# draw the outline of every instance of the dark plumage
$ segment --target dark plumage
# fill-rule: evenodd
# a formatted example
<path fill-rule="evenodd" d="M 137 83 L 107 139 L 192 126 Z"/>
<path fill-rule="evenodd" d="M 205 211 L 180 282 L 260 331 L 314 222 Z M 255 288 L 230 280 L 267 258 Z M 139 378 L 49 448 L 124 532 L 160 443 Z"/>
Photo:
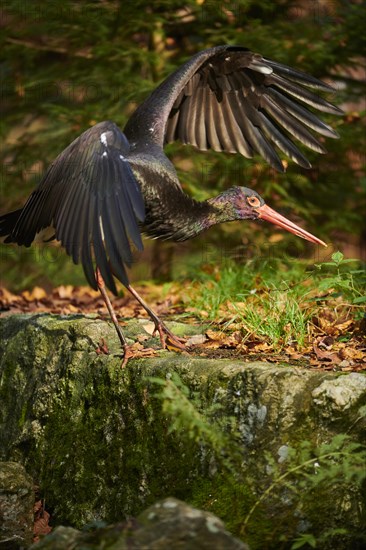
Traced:
<path fill-rule="evenodd" d="M 76 263 L 81 262 L 88 282 L 94 288 L 100 287 L 103 279 L 108 288 L 116 294 L 113 274 L 132 292 L 125 269 L 132 261 L 131 242 L 137 249 L 142 250 L 141 231 L 152 237 L 181 241 L 193 237 L 214 224 L 237 219 L 266 219 L 313 242 L 325 244 L 270 209 L 254 191 L 243 187 L 233 187 L 218 197 L 199 203 L 183 192 L 173 165 L 165 155 L 163 149 L 165 143 L 179 140 L 204 150 L 211 149 L 241 154 L 249 158 L 259 153 L 272 167 L 284 171 L 277 148 L 302 167 L 309 168 L 310 164 L 294 142 L 293 138 L 316 152 L 325 153 L 324 148 L 313 133 L 333 138 L 339 137 L 335 131 L 316 116 L 307 106 L 332 114 L 342 114 L 340 110 L 318 95 L 318 91 L 333 91 L 329 86 L 310 76 L 286 66 L 266 59 L 242 47 L 218 46 L 198 53 L 160 84 L 130 118 L 123 132 L 111 121 L 102 122 L 87 130 L 62 152 L 48 169 L 44 177 L 22 209 L 0 216 L 0 236 L 6 237 L 5 242 L 29 246 L 40 231 L 50 226 L 54 228 L 55 235 Z M 163 324 L 157 319 L 158 329 L 168 332 Z M 95 268 L 99 269 L 99 279 L 95 277 Z"/>

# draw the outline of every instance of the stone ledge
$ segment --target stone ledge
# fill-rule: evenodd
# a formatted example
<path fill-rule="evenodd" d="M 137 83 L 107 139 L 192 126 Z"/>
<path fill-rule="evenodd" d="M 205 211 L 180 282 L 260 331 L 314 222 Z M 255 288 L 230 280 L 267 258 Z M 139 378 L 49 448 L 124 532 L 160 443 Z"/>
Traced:
<path fill-rule="evenodd" d="M 226 522 L 228 511 L 218 485 L 218 475 L 205 448 L 169 432 L 169 423 L 147 377 L 156 376 L 164 377 L 176 371 L 185 384 L 200 396 L 202 407 L 219 402 L 228 420 L 234 417 L 241 437 L 243 461 L 247 461 L 248 476 L 265 476 L 264 452 L 269 451 L 281 464 L 285 448 L 306 439 L 314 443 L 328 442 L 336 433 L 352 433 L 354 441 L 365 441 L 365 418 L 360 418 L 359 409 L 366 401 L 365 375 L 327 373 L 295 367 L 256 362 L 217 360 L 165 352 L 156 357 L 130 361 L 125 369 L 120 369 L 121 359 L 116 355 L 96 355 L 95 349 L 101 338 L 106 339 L 111 350 L 117 352 L 119 344 L 113 326 L 92 316 L 59 316 L 36 314 L 10 316 L 0 319 L 3 345 L 0 351 L 1 401 L 0 451 L 3 460 L 18 460 L 47 493 L 47 500 L 55 523 L 79 527 L 88 522 L 102 519 L 111 523 L 129 515 L 135 516 L 158 499 L 173 496 L 202 507 L 213 500 L 209 495 L 215 490 L 216 509 L 222 499 L 222 513 L 217 514 Z M 360 521 L 359 511 L 364 505 L 364 496 L 355 493 L 346 513 L 334 510 L 334 518 L 342 517 L 353 525 Z M 128 336 L 134 338 L 141 328 L 134 320 L 125 327 Z M 335 507 L 334 494 L 324 506 Z M 319 520 L 328 523 L 329 515 Z"/>

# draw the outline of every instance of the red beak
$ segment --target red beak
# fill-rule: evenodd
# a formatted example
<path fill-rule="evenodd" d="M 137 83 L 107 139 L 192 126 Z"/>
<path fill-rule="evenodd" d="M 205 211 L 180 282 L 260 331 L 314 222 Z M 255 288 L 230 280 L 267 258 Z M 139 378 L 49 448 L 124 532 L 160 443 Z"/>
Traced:
<path fill-rule="evenodd" d="M 272 223 L 300 237 L 316 244 L 322 245 L 326 247 L 328 245 L 313 235 L 303 229 L 286 218 L 268 206 L 264 204 L 256 209 L 259 213 L 259 218 L 263 219 Z"/>

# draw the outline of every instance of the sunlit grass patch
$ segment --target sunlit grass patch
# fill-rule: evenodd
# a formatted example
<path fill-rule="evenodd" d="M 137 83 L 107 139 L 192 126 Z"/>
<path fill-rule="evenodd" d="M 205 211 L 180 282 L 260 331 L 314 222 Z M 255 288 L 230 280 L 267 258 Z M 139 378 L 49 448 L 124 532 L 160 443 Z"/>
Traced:
<path fill-rule="evenodd" d="M 229 261 L 219 269 L 209 266 L 199 275 L 191 286 L 188 301 L 188 308 L 200 318 L 214 321 L 223 327 L 241 331 L 243 342 L 256 340 L 265 342 L 277 352 L 291 345 L 295 349 L 301 349 L 309 343 L 314 334 L 321 335 L 333 322 L 343 326 L 351 319 L 359 320 L 362 316 L 362 307 L 365 301 L 366 279 L 365 271 L 358 268 L 357 263 L 344 260 L 342 253 L 336 253 L 332 255 L 332 261 L 314 266 L 308 272 L 303 262 L 293 262 L 289 264 L 267 263 L 263 270 L 257 271 L 253 265 L 236 265 Z"/>

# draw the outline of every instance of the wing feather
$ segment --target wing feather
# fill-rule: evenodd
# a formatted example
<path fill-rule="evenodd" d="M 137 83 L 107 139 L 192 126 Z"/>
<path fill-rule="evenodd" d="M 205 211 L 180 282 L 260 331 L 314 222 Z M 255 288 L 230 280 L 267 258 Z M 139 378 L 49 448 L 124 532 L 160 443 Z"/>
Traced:
<path fill-rule="evenodd" d="M 128 279 L 124 264 L 130 266 L 132 261 L 132 255 L 128 248 L 128 238 L 125 232 L 123 224 L 120 223 L 120 218 L 117 204 L 115 202 L 111 203 L 111 208 L 109 208 L 105 200 L 103 207 L 103 217 L 104 239 L 106 244 L 108 255 L 112 268 L 113 272 L 121 282 L 128 285 Z"/>
<path fill-rule="evenodd" d="M 327 151 L 324 147 L 304 126 L 300 125 L 296 119 L 290 115 L 270 98 L 267 96 L 262 98 L 264 108 L 278 123 L 301 142 L 309 148 L 319 153 L 324 153 Z"/>
<path fill-rule="evenodd" d="M 290 158 L 295 162 L 301 166 L 305 168 L 312 168 L 310 163 L 296 146 L 295 144 L 282 133 L 278 129 L 271 121 L 269 118 L 259 111 L 258 114 L 258 121 L 260 126 L 267 138 L 271 141 L 282 151 Z"/>
<path fill-rule="evenodd" d="M 229 101 L 227 95 L 224 95 L 223 100 L 223 105 L 224 115 L 233 148 L 233 152 L 241 152 L 245 153 L 245 145 L 243 148 L 243 141 L 245 143 L 245 139 L 243 139 L 243 135 L 241 129 L 236 120 L 233 114 L 232 104 L 235 98 Z"/>
<path fill-rule="evenodd" d="M 283 170 L 283 166 L 277 153 L 276 147 L 304 168 L 311 164 L 293 142 L 293 138 L 312 150 L 322 153 L 326 150 L 312 132 L 331 138 L 337 138 L 338 134 L 307 107 L 331 114 L 342 114 L 341 110 L 313 91 L 333 92 L 330 86 L 307 74 L 282 64 L 266 59 L 243 48 L 224 46 L 204 51 L 193 58 L 164 81 L 159 89 L 167 94 L 161 121 L 164 132 L 158 131 L 153 139 L 169 142 L 177 139 L 203 150 L 211 148 L 217 151 L 238 152 L 249 158 L 256 152 L 260 154 L 276 169 Z M 137 111 L 136 118 L 143 114 L 148 117 L 149 102 L 156 101 L 157 92 Z M 127 133 L 132 131 L 133 117 L 127 126 Z"/>
<path fill-rule="evenodd" d="M 281 96 L 275 89 L 271 90 L 268 90 L 268 94 L 273 100 L 290 114 L 307 126 L 322 135 L 332 138 L 337 138 L 340 136 L 331 127 L 319 119 L 316 115 L 300 105 L 295 103 L 282 94 Z"/>
<path fill-rule="evenodd" d="M 99 200 L 96 196 L 93 196 L 91 201 L 93 209 L 92 224 L 91 222 L 92 230 L 92 242 L 96 263 L 107 287 L 115 294 L 117 294 L 117 292 L 106 251 L 105 244 L 105 230 L 102 213 L 102 206 L 103 202 Z"/>
<path fill-rule="evenodd" d="M 139 225 L 144 219 L 144 200 L 139 186 L 129 163 L 129 144 L 126 138 L 116 125 L 110 122 L 103 122 L 87 130 L 59 155 L 25 205 L 7 238 L 9 242 L 28 245 L 34 240 L 35 234 L 45 227 L 54 226 L 56 236 L 76 264 L 81 261 L 87 280 L 92 287 L 96 289 L 95 266 L 99 267 L 103 278 L 108 288 L 116 294 L 116 288 L 113 273 L 125 284 L 129 284 L 125 267 L 131 265 L 132 259 L 131 242 L 141 251 L 143 247 Z"/>
<path fill-rule="evenodd" d="M 220 141 L 217 132 L 215 116 L 214 111 L 214 107 L 216 102 L 215 98 L 212 93 L 208 98 L 206 104 L 205 116 L 206 122 L 207 141 L 210 148 L 216 151 L 222 151 Z"/>
<path fill-rule="evenodd" d="M 190 104 L 190 114 L 192 122 L 190 125 L 187 125 L 187 142 L 191 144 L 197 148 L 195 129 L 198 113 L 201 107 L 198 103 L 196 94 L 189 96 Z M 206 111 L 208 106 L 206 102 Z"/>
<path fill-rule="evenodd" d="M 195 126 L 195 131 L 196 143 L 198 144 L 198 148 L 202 150 L 207 150 L 208 148 L 206 133 L 205 116 L 205 112 L 206 106 L 205 95 L 203 87 L 198 87 L 196 92 L 197 96 L 197 100 L 200 107 L 197 114 Z"/>
<path fill-rule="evenodd" d="M 331 104 L 321 97 L 313 93 L 301 86 L 296 83 L 294 83 L 275 74 L 271 74 L 267 79 L 269 84 L 272 84 L 281 89 L 287 94 L 291 95 L 297 99 L 321 111 L 333 114 L 339 114 L 339 109 Z"/>
<path fill-rule="evenodd" d="M 81 262 L 83 269 L 84 273 L 89 284 L 94 290 L 97 290 L 97 285 L 95 277 L 95 271 L 93 259 L 92 254 L 92 241 L 91 224 L 93 220 L 93 213 L 94 197 L 88 193 L 85 206 L 85 216 L 83 229 L 82 233 L 83 239 L 81 242 Z"/>

